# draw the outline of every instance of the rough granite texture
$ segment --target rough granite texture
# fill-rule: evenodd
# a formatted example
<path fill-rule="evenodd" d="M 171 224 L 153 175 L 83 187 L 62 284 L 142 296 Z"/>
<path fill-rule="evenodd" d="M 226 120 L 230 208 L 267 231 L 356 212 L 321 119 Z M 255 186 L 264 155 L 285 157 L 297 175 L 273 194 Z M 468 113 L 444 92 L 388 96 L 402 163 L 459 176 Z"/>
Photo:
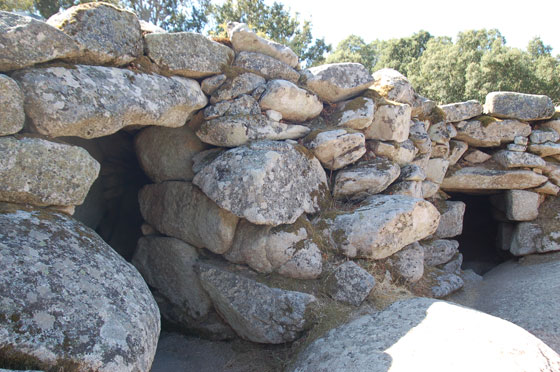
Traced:
<path fill-rule="evenodd" d="M 376 194 L 383 191 L 398 178 L 401 171 L 400 167 L 395 163 L 383 157 L 376 157 L 374 159 L 363 161 L 339 171 L 336 175 L 334 186 L 333 196 L 337 198 L 343 198 L 350 197 L 359 198 L 369 194 Z"/>
<path fill-rule="evenodd" d="M 360 132 L 351 129 L 342 128 L 338 129 L 331 129 L 321 130 L 313 132 L 303 140 L 304 146 L 308 148 L 322 164 L 324 168 L 332 170 L 337 170 L 342 168 L 357 161 L 366 153 L 365 140 L 365 136 Z"/>
<path fill-rule="evenodd" d="M 280 112 L 284 119 L 296 122 L 303 122 L 317 117 L 323 111 L 323 104 L 316 95 L 307 91 L 288 81 L 282 80 L 271 80 L 266 85 L 266 90 L 261 97 L 259 103 L 263 111 L 270 109 Z"/>
<path fill-rule="evenodd" d="M 293 83 L 297 83 L 300 77 L 299 73 L 291 67 L 285 63 L 272 57 L 260 53 L 243 51 L 238 53 L 232 66 L 261 76 L 268 80 L 277 79 L 287 80 Z"/>
<path fill-rule="evenodd" d="M 478 101 L 474 100 L 470 100 L 465 102 L 452 103 L 439 106 L 440 109 L 445 113 L 446 123 L 454 122 L 458 122 L 470 119 L 475 117 L 481 115 L 483 111 L 483 107 Z"/>
<path fill-rule="evenodd" d="M 469 146 L 484 147 L 496 147 L 503 143 L 509 142 L 513 142 L 515 137 L 520 136 L 528 136 L 531 132 L 531 126 L 527 123 L 522 122 L 514 119 L 499 120 L 488 116 L 482 116 L 470 120 L 457 123 L 454 124 L 457 130 L 456 139 L 466 142 Z"/>
<path fill-rule="evenodd" d="M 339 102 L 356 96 L 367 89 L 373 82 L 373 78 L 364 66 L 358 63 L 338 63 L 334 64 L 328 64 L 310 68 L 302 72 L 302 76 L 304 85 L 319 96 L 323 100 L 332 103 Z"/>
<path fill-rule="evenodd" d="M 147 286 L 138 272 L 109 246 L 92 230 L 66 215 L 39 210 L 24 209 L 20 206 L 0 204 L 0 282 L 0 347 L 12 345 L 20 352 L 31 355 L 52 366 L 65 360 L 74 362 L 84 370 L 106 372 L 148 372 L 154 356 L 160 330 L 160 318 L 157 306 Z"/>
<path fill-rule="evenodd" d="M 361 267 L 352 261 L 347 261 L 337 267 L 333 272 L 329 273 L 325 282 L 325 289 L 329 296 L 338 301 L 355 306 L 359 306 L 367 297 L 376 284 L 374 277 Z"/>
<path fill-rule="evenodd" d="M 55 59 L 59 59 L 76 57 L 80 54 L 80 50 L 76 42 L 69 36 L 46 23 L 27 16 L 23 16 L 8 12 L 0 11 L 0 44 L 3 48 L 0 54 L 0 71 L 6 71 L 20 69 Z M 44 42 L 48 39 L 48 43 Z"/>
<path fill-rule="evenodd" d="M 177 77 L 170 78 L 133 72 L 129 70 L 106 67 L 78 65 L 73 68 L 54 67 L 39 69 L 28 69 L 16 72 L 13 76 L 21 84 L 25 97 L 25 111 L 32 122 L 35 130 L 42 134 L 54 137 L 63 136 L 76 136 L 84 138 L 92 138 L 109 135 L 129 125 L 156 125 L 170 127 L 181 127 L 193 112 L 205 106 L 208 100 L 195 80 Z"/>
<path fill-rule="evenodd" d="M 523 329 L 507 321 L 473 310 L 442 301 L 424 298 L 415 298 L 396 302 L 382 312 L 362 316 L 342 326 L 332 330 L 306 347 L 288 371 L 293 372 L 324 372 L 335 371 L 358 372 L 395 372 L 428 371 L 438 372 L 451 371 L 461 372 L 482 371 L 486 372 L 497 371 L 522 372 L 531 371 L 551 372 L 560 370 L 560 356 L 541 341 Z M 470 355 L 465 356 L 466 349 Z"/>
<path fill-rule="evenodd" d="M 129 63 L 143 54 L 143 45 L 142 34 L 139 21 L 135 14 L 107 3 L 87 3 L 71 7 L 50 17 L 46 23 L 59 29 L 74 39 L 78 44 L 83 53 L 72 61 L 84 64 L 121 66 Z"/>
<path fill-rule="evenodd" d="M 69 206 L 82 204 L 91 186 L 97 177 L 100 169 L 99 163 L 89 155 L 87 151 L 80 147 L 48 141 L 40 138 L 24 137 L 20 139 L 9 136 L 0 138 L 0 180 L 0 200 L 15 203 L 27 203 L 39 206 L 55 205 L 60 206 Z"/>
<path fill-rule="evenodd" d="M 10 135 L 18 132 L 23 129 L 25 118 L 23 106 L 24 97 L 20 87 L 14 80 L 5 75 L 0 74 L 0 106 L 2 109 L 0 112 L 0 136 Z"/>
<path fill-rule="evenodd" d="M 508 170 L 492 169 L 479 166 L 471 167 L 459 168 L 448 171 L 441 185 L 442 189 L 450 191 L 497 190 L 498 189 L 526 189 L 539 186 L 547 181 L 547 177 L 528 170 Z"/>
<path fill-rule="evenodd" d="M 551 98 L 543 95 L 536 95 L 512 92 L 490 92 L 486 97 L 484 108 L 484 112 L 495 117 L 516 119 L 528 121 L 548 119 L 552 117 L 555 112 L 555 108 Z"/>
<path fill-rule="evenodd" d="M 222 44 L 216 42 L 200 34 L 189 32 L 178 32 L 176 33 L 157 33 L 149 34 L 144 36 L 147 50 L 147 56 L 157 64 L 173 74 L 194 78 L 201 78 L 214 75 L 221 74 L 227 65 L 231 64 L 234 57 L 234 53 L 232 49 Z"/>
<path fill-rule="evenodd" d="M 318 211 L 321 203 L 327 197 L 328 191 L 326 175 L 319 161 L 301 146 L 284 142 L 261 141 L 229 150 L 221 154 L 210 164 L 204 168 L 195 176 L 193 183 L 201 188 L 204 193 L 221 207 L 256 224 L 280 225 L 294 222 L 303 213 L 314 213 Z"/>

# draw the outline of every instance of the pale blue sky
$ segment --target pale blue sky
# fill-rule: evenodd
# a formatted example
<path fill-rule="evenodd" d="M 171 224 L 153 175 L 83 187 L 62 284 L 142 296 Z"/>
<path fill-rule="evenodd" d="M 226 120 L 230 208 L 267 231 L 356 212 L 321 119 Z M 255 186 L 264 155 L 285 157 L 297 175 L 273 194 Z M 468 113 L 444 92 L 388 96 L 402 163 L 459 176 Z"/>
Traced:
<path fill-rule="evenodd" d="M 311 19 L 314 37 L 323 37 L 334 46 L 348 35 L 356 34 L 368 42 L 377 39 L 386 39 L 410 36 L 415 32 L 423 29 L 437 36 L 450 36 L 454 38 L 458 32 L 470 29 L 497 28 L 506 39 L 507 45 L 524 49 L 529 41 L 535 36 L 540 36 L 543 41 L 554 48 L 553 55 L 560 54 L 560 0 L 533 0 L 527 1 L 511 0 L 507 1 L 479 0 L 467 0 L 459 2 L 448 0 L 386 0 L 382 1 L 338 0 L 334 1 L 324 0 L 279 0 L 294 12 L 299 12 L 302 19 Z M 270 5 L 273 0 L 264 1 Z"/>

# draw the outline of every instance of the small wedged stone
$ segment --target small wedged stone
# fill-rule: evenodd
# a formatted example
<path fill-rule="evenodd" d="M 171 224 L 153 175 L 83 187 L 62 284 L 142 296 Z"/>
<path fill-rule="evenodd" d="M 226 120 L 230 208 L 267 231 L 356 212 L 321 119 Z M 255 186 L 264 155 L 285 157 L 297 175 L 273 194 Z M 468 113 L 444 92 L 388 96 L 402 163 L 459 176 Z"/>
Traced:
<path fill-rule="evenodd" d="M 294 69 L 285 63 L 272 57 L 260 53 L 243 51 L 237 54 L 233 66 L 261 76 L 268 80 L 280 79 L 289 81 L 293 83 L 297 83 L 301 75 Z"/>
<path fill-rule="evenodd" d="M 222 101 L 234 99 L 244 94 L 251 94 L 256 88 L 260 87 L 266 83 L 266 80 L 262 77 L 256 74 L 248 72 L 250 73 L 243 73 L 230 79 L 227 79 L 217 88 L 212 93 L 210 99 L 210 104 L 215 104 Z"/>
<path fill-rule="evenodd" d="M 82 204 L 91 186 L 99 174 L 100 166 L 98 162 L 90 156 L 88 152 L 80 147 L 54 142 L 39 138 L 28 137 L 18 138 L 9 136 L 0 138 L 0 152 L 2 156 L 0 160 L 0 200 L 15 203 L 30 204 L 40 206 L 54 205 L 59 206 L 70 206 Z"/>
<path fill-rule="evenodd" d="M 298 56 L 288 47 L 270 40 L 267 40 L 259 36 L 244 23 L 231 22 L 228 26 L 228 35 L 235 51 L 240 52 L 244 51 L 249 52 L 257 52 L 272 57 L 281 61 L 293 68 L 297 67 L 299 60 Z"/>
<path fill-rule="evenodd" d="M 441 108 L 445 114 L 446 119 L 446 123 L 458 122 L 471 119 L 482 114 L 483 112 L 483 106 L 476 100 L 468 100 L 470 101 L 447 104 L 439 106 L 440 110 Z"/>
<path fill-rule="evenodd" d="M 435 205 L 441 215 L 439 225 L 433 237 L 441 239 L 457 236 L 462 234 L 463 226 L 463 220 L 466 207 L 466 203 L 459 201 L 443 201 L 435 203 Z"/>
<path fill-rule="evenodd" d="M 414 283 L 418 281 L 423 277 L 424 271 L 424 249 L 417 241 L 405 247 L 391 256 L 389 260 L 390 264 L 398 274 L 410 283 Z"/>
<path fill-rule="evenodd" d="M 539 144 L 547 142 L 557 142 L 560 138 L 560 136 L 557 131 L 551 128 L 546 128 L 544 129 L 540 129 L 532 131 L 529 137 L 531 143 L 535 144 Z"/>
<path fill-rule="evenodd" d="M 356 96 L 367 89 L 369 85 L 373 82 L 373 78 L 364 66 L 358 63 L 337 63 L 333 64 L 327 64 L 307 69 L 302 72 L 302 76 L 305 87 L 309 89 L 319 96 L 322 100 L 332 103 L 336 103 Z"/>
<path fill-rule="evenodd" d="M 336 170 L 342 168 L 357 161 L 366 153 L 365 138 L 363 134 L 349 129 L 340 128 L 332 130 L 321 130 L 313 132 L 304 139 L 303 143 L 315 156 L 326 169 Z"/>
<path fill-rule="evenodd" d="M 373 195 L 366 199 L 353 211 L 338 211 L 326 216 L 319 216 L 313 223 L 333 247 L 348 257 L 364 257 L 374 259 L 383 259 L 395 253 L 407 245 L 433 234 L 437 228 L 440 216 L 436 208 L 430 203 L 422 199 L 399 195 Z"/>
<path fill-rule="evenodd" d="M 395 195 L 402 195 L 411 197 L 416 198 L 423 198 L 424 196 L 422 186 L 424 181 L 399 181 L 401 182 L 396 182 L 391 185 L 385 190 L 384 194 Z"/>
<path fill-rule="evenodd" d="M 356 129 L 364 129 L 371 125 L 373 121 L 375 110 L 375 104 L 372 99 L 365 97 L 358 97 L 351 100 L 340 102 L 337 106 L 337 112 L 331 115 L 329 119 L 334 125 Z"/>
<path fill-rule="evenodd" d="M 20 205 L 0 204 L 0 300 L 0 346 L 3 350 L 10 345 L 25 357 L 36 358 L 44 365 L 45 370 L 65 371 L 69 367 L 77 371 L 124 372 L 149 371 L 155 354 L 160 330 L 160 315 L 156 304 L 146 284 L 136 269 L 122 258 L 91 229 L 65 214 L 27 208 Z M 10 363 L 10 357 L 18 357 L 4 352 L 2 363 Z"/>
<path fill-rule="evenodd" d="M 242 219 L 237 228 L 235 238 L 231 250 L 225 254 L 225 258 L 232 262 L 246 264 L 256 271 L 266 274 L 276 272 L 284 276 L 297 279 L 315 279 L 322 273 L 322 258 L 320 250 L 312 238 L 313 231 L 310 223 L 305 216 L 301 216 L 294 224 L 290 225 L 269 226 L 265 225 L 254 225 Z"/>
<path fill-rule="evenodd" d="M 546 166 L 546 162 L 540 157 L 529 153 L 502 150 L 493 154 L 492 157 L 496 162 L 506 168 L 543 168 Z"/>
<path fill-rule="evenodd" d="M 459 252 L 458 248 L 460 244 L 455 240 L 438 239 L 434 240 L 424 241 L 420 242 L 424 250 L 424 259 L 425 263 L 429 266 L 435 266 L 447 263 Z"/>
<path fill-rule="evenodd" d="M 231 213 L 220 208 L 195 186 L 188 182 L 168 181 L 163 183 L 147 185 L 141 189 L 138 196 L 142 217 L 151 225 L 163 234 L 180 239 L 198 248 L 205 248 L 217 254 L 223 254 L 231 248 L 239 218 Z"/>
<path fill-rule="evenodd" d="M 398 178 L 401 171 L 399 166 L 395 163 L 383 157 L 377 157 L 370 160 L 360 162 L 350 167 L 340 170 L 336 175 L 333 193 L 334 198 L 361 198 L 368 195 L 382 192 L 394 181 Z"/>
<path fill-rule="evenodd" d="M 179 32 L 175 33 L 153 33 L 144 36 L 147 50 L 146 54 L 152 61 L 172 74 L 198 79 L 223 73 L 224 67 L 230 65 L 234 57 L 234 53 L 232 49 L 222 44 L 216 42 L 200 34 L 189 32 Z"/>
<path fill-rule="evenodd" d="M 450 147 L 448 143 L 433 143 L 432 145 L 431 154 L 431 158 L 440 158 L 446 160 L 448 159 L 450 150 Z"/>
<path fill-rule="evenodd" d="M 216 75 L 209 77 L 205 79 L 201 82 L 201 88 L 205 94 L 209 96 L 213 94 L 227 79 L 227 76 L 223 74 L 219 74 L 221 75 Z"/>
<path fill-rule="evenodd" d="M 408 164 L 401 167 L 400 174 L 397 181 L 423 181 L 427 178 L 424 170 L 416 164 Z"/>
<path fill-rule="evenodd" d="M 540 186 L 532 189 L 530 190 L 541 194 L 543 194 L 557 196 L 560 191 L 560 187 L 559 187 L 551 182 L 547 182 Z"/>
<path fill-rule="evenodd" d="M 454 166 L 454 168 L 449 170 L 440 187 L 446 191 L 465 191 L 511 189 L 526 189 L 536 187 L 547 181 L 547 177 L 528 170 L 505 170 L 495 169 L 479 166 L 467 167 L 463 168 Z"/>
<path fill-rule="evenodd" d="M 553 102 L 549 97 L 542 95 L 536 95 L 512 92 L 492 92 L 487 94 L 484 106 L 484 112 L 495 117 L 515 119 L 527 121 L 542 120 L 551 118 L 554 114 L 555 110 Z"/>
<path fill-rule="evenodd" d="M 450 261 L 444 264 L 439 266 L 440 269 L 446 272 L 455 274 L 460 275 L 461 273 L 461 268 L 463 261 L 463 256 L 461 253 L 457 253 Z"/>
<path fill-rule="evenodd" d="M 456 139 L 463 141 L 471 146 L 480 147 L 496 147 L 503 143 L 512 142 L 516 136 L 528 136 L 531 132 L 531 126 L 527 123 L 522 122 L 514 119 L 499 120 L 488 116 L 482 116 L 467 121 L 463 121 L 455 124 L 457 131 Z"/>
<path fill-rule="evenodd" d="M 442 183 L 446 174 L 447 170 L 449 166 L 449 161 L 441 158 L 434 158 L 429 160 L 425 172 L 426 176 L 426 180 L 431 181 L 438 184 Z"/>
<path fill-rule="evenodd" d="M 456 136 L 457 132 L 455 128 L 452 124 L 448 124 L 444 122 L 440 122 L 431 125 L 428 130 L 428 133 L 432 142 L 440 144 L 448 144 L 450 140 Z"/>
<path fill-rule="evenodd" d="M 410 105 L 387 101 L 382 105 L 376 105 L 373 122 L 364 131 L 367 139 L 375 139 L 380 140 L 402 142 L 408 140 L 411 121 L 411 116 L 412 110 Z"/>
<path fill-rule="evenodd" d="M 259 114 L 253 115 L 225 116 L 205 121 L 196 132 L 201 141 L 215 146 L 234 147 L 244 145 L 252 141 L 265 140 L 276 140 L 295 139 L 303 137 L 311 131 L 307 126 L 286 124 L 269 120 L 266 116 Z"/>
<path fill-rule="evenodd" d="M 492 158 L 493 157 L 489 154 L 480 150 L 471 148 L 466 152 L 464 157 L 463 158 L 465 161 L 471 164 L 480 164 L 485 162 Z"/>
<path fill-rule="evenodd" d="M 347 261 L 340 265 L 329 274 L 325 282 L 325 290 L 329 296 L 337 301 L 355 306 L 359 306 L 367 297 L 376 284 L 374 277 L 361 267 L 352 261 Z"/>
<path fill-rule="evenodd" d="M 455 140 L 450 140 L 449 145 L 449 151 L 450 149 L 449 155 L 447 159 L 449 162 L 449 166 L 455 165 L 468 149 L 468 145 L 466 142 Z"/>
<path fill-rule="evenodd" d="M 72 61 L 81 64 L 122 66 L 131 62 L 143 54 L 144 48 L 140 24 L 135 14 L 126 10 L 118 8 L 111 4 L 99 2 L 82 4 L 71 7 L 50 17 L 47 21 L 48 24 L 59 29 L 74 39 L 83 52 Z"/>
<path fill-rule="evenodd" d="M 462 278 L 458 275 L 454 273 L 450 273 L 436 268 L 432 268 L 430 272 L 428 272 L 427 276 L 433 283 L 430 289 L 431 293 L 434 298 L 443 298 L 460 289 L 464 286 L 464 282 Z"/>
<path fill-rule="evenodd" d="M 312 295 L 270 287 L 243 276 L 209 264 L 200 264 L 197 266 L 202 287 L 206 290 L 218 312 L 241 338 L 254 342 L 272 344 L 278 344 L 293 341 L 312 325 L 311 311 L 317 304 L 317 299 Z"/>
<path fill-rule="evenodd" d="M 425 125 L 421 122 L 414 119 L 410 122 L 409 134 L 409 138 L 414 144 L 420 154 L 426 154 L 431 152 L 432 145 L 431 140 L 426 130 Z"/>
<path fill-rule="evenodd" d="M 412 141 L 408 140 L 401 142 L 382 141 L 374 140 L 367 140 L 366 145 L 367 149 L 376 155 L 385 157 L 395 162 L 400 166 L 403 166 L 411 162 L 414 158 L 417 152 L 417 150 Z"/>
<path fill-rule="evenodd" d="M 329 195 L 326 174 L 319 161 L 302 146 L 283 142 L 259 141 L 223 152 L 214 161 L 204 168 L 195 176 L 193 183 L 199 186 L 206 195 L 221 207 L 256 224 L 280 225 L 294 223 L 302 213 L 316 213 Z"/>
<path fill-rule="evenodd" d="M 0 112 L 0 136 L 3 136 L 17 133 L 23 129 L 25 120 L 25 115 L 23 107 L 24 98 L 22 90 L 14 80 L 5 75 L 0 74 L 0 107 L 2 108 Z"/>
<path fill-rule="evenodd" d="M 214 119 L 218 117 L 225 116 L 254 115 L 261 115 L 261 109 L 257 101 L 252 96 L 244 94 L 232 100 L 226 101 L 221 101 L 215 104 L 208 106 L 204 109 L 204 119 L 209 120 Z"/>
<path fill-rule="evenodd" d="M 28 69 L 17 71 L 13 76 L 20 84 L 25 96 L 25 112 L 32 122 L 34 130 L 51 137 L 74 136 L 85 138 L 94 138 L 113 134 L 124 127 L 132 125 L 155 125 L 169 127 L 178 127 L 183 126 L 192 113 L 206 105 L 207 99 L 195 80 L 177 77 L 169 78 L 161 76 L 137 73 L 124 69 L 96 66 L 77 65 L 73 68 L 53 67 L 37 69 Z"/>
<path fill-rule="evenodd" d="M 29 17 L 8 12 L 0 11 L 0 45 L 2 45 L 2 53 L 0 53 L 0 71 L 7 71 L 25 68 L 40 63 L 47 62 L 51 60 L 77 57 L 80 53 L 80 49 L 75 41 L 68 35 L 42 21 Z"/>
<path fill-rule="evenodd" d="M 541 157 L 554 156 L 560 154 L 560 144 L 551 142 L 547 142 L 540 144 L 529 144 L 527 149 L 528 151 L 537 155 Z"/>
<path fill-rule="evenodd" d="M 303 122 L 317 117 L 323 109 L 323 105 L 316 95 L 300 88 L 293 83 L 285 80 L 271 80 L 265 85 L 266 89 L 259 101 L 260 107 L 264 110 L 272 109 L 281 113 L 283 119 L 298 122 Z"/>
<path fill-rule="evenodd" d="M 140 165 L 146 174 L 153 182 L 158 183 L 171 180 L 184 181 L 191 181 L 194 176 L 193 167 L 193 156 L 209 147 L 201 142 L 192 129 L 186 125 L 178 128 L 150 127 L 144 129 L 135 137 L 134 141 L 135 151 Z"/>

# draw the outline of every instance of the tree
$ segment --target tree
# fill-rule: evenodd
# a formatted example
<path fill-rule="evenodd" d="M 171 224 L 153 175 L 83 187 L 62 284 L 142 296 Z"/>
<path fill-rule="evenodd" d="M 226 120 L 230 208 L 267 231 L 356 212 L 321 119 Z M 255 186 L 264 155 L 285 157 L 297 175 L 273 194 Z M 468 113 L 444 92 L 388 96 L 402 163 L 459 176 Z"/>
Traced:
<path fill-rule="evenodd" d="M 0 10 L 5 11 L 21 11 L 32 12 L 33 10 L 33 0 L 0 0 Z"/>
<path fill-rule="evenodd" d="M 434 37 L 427 32 L 422 30 L 409 37 L 397 39 L 392 39 L 385 41 L 377 41 L 373 43 L 376 44 L 379 54 L 379 58 L 373 70 L 378 70 L 384 68 L 392 68 L 400 72 L 405 75 L 408 75 L 409 65 L 422 56 L 427 47 L 427 43 Z"/>
<path fill-rule="evenodd" d="M 39 12 L 42 17 L 48 18 L 60 11 L 82 3 L 97 2 L 102 0 L 34 0 L 33 4 L 35 9 Z M 111 3 L 118 5 L 120 0 L 103 0 L 103 1 Z"/>
<path fill-rule="evenodd" d="M 210 0 L 121 0 L 121 5 L 137 14 L 138 18 L 157 25 L 170 32 L 189 31 L 193 31 L 201 33 L 208 22 L 208 12 L 210 8 Z"/>
<path fill-rule="evenodd" d="M 312 24 L 308 21 L 301 22 L 296 14 L 295 18 L 290 14 L 289 9 L 285 9 L 283 4 L 276 2 L 269 6 L 262 0 L 227 0 L 221 5 L 212 5 L 211 16 L 214 23 L 212 34 L 225 37 L 228 22 L 240 22 L 245 23 L 256 32 L 267 38 L 288 46 L 300 57 L 303 64 L 307 66 L 324 62 L 324 54 L 330 51 L 331 47 L 322 39 L 314 39 L 312 33 Z"/>
<path fill-rule="evenodd" d="M 350 35 L 339 43 L 333 53 L 330 54 L 326 59 L 326 63 L 353 62 L 360 63 L 366 67 L 370 71 L 372 71 L 378 60 L 378 52 L 373 44 L 367 44 L 361 37 L 354 35 Z"/>

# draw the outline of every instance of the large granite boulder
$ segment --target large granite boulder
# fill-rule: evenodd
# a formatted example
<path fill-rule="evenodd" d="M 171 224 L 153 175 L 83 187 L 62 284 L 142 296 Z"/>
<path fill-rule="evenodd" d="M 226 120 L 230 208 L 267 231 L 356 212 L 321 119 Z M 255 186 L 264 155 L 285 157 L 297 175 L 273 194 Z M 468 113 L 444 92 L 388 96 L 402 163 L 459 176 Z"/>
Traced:
<path fill-rule="evenodd" d="M 100 169 L 99 163 L 89 155 L 87 151 L 80 147 L 49 141 L 39 138 L 28 137 L 18 138 L 9 136 L 0 138 L 0 152 L 2 156 L 0 160 L 0 200 L 8 202 L 30 204 L 41 206 L 53 205 L 58 206 L 70 206 L 82 204 L 91 186 L 97 177 Z"/>
<path fill-rule="evenodd" d="M 92 2 L 71 7 L 50 17 L 46 23 L 59 29 L 74 39 L 78 44 L 82 52 L 74 61 L 83 64 L 121 66 L 129 63 L 143 54 L 143 41 L 139 22 L 135 14 L 107 3 L 101 3 Z"/>
<path fill-rule="evenodd" d="M 328 194 L 328 189 L 326 175 L 319 161 L 303 147 L 283 142 L 261 141 L 229 150 L 221 154 L 211 163 L 196 174 L 193 183 L 201 188 L 204 193 L 221 207 L 256 224 L 280 225 L 293 223 L 302 213 L 314 213 L 319 211 L 320 205 Z"/>
<path fill-rule="evenodd" d="M 195 186 L 188 182 L 169 181 L 158 184 L 146 185 L 139 192 L 140 211 L 144 219 L 159 232 L 182 240 L 198 248 L 206 248 L 215 253 L 222 254 L 228 251 L 231 247 L 238 221 L 237 217 L 231 213 L 220 208 Z"/>
<path fill-rule="evenodd" d="M 14 80 L 5 75 L 0 74 L 0 106 L 2 109 L 0 112 L 0 136 L 14 134 L 23 129 L 25 118 L 25 114 L 23 108 L 23 102 L 24 98 L 20 87 Z"/>
<path fill-rule="evenodd" d="M 189 32 L 179 32 L 175 33 L 153 33 L 144 36 L 147 50 L 147 56 L 151 59 L 158 65 L 173 74 L 194 78 L 200 78 L 214 75 L 221 74 L 225 67 L 233 62 L 234 54 L 233 50 L 226 46 L 216 42 L 200 34 Z"/>
<path fill-rule="evenodd" d="M 484 108 L 485 113 L 489 114 L 495 117 L 515 119 L 529 121 L 548 119 L 554 115 L 555 109 L 551 98 L 543 95 L 536 95 L 512 92 L 490 92 L 486 97 Z"/>
<path fill-rule="evenodd" d="M 252 279 L 220 267 L 201 263 L 198 267 L 201 285 L 207 292 L 219 314 L 223 317 L 239 336 L 253 342 L 273 344 L 278 344 L 292 341 L 298 338 L 302 332 L 311 326 L 313 322 L 313 310 L 317 304 L 317 299 L 313 296 L 308 294 L 269 287 Z"/>
<path fill-rule="evenodd" d="M 560 369 L 560 356 L 541 341 L 523 329 L 502 319 L 446 302 L 424 298 L 415 298 L 396 302 L 382 312 L 362 316 L 338 328 L 333 329 L 304 349 L 289 370 L 293 372 L 332 371 L 363 372 L 446 371 L 506 371 L 515 372 L 536 371 L 551 372 Z M 473 354 L 465 358 L 465 350 Z"/>
<path fill-rule="evenodd" d="M 253 52 L 248 52 L 244 51 L 238 53 L 234 62 L 233 66 L 242 70 L 259 75 L 268 80 L 280 79 L 289 81 L 293 83 L 297 83 L 301 75 L 294 69 L 285 63 L 279 60 L 264 54 Z"/>
<path fill-rule="evenodd" d="M 314 222 L 316 227 L 332 246 L 348 257 L 363 257 L 375 259 L 382 259 L 390 256 L 407 245 L 429 236 L 435 232 L 439 222 L 440 214 L 432 204 L 424 200 L 400 195 L 373 195 L 364 200 L 357 208 L 349 211 L 336 211 L 319 216 Z"/>
<path fill-rule="evenodd" d="M 25 97 L 25 111 L 32 123 L 35 130 L 50 137 L 67 136 L 76 136 L 84 138 L 92 138 L 109 135 L 129 125 L 156 125 L 170 127 L 181 127 L 193 112 L 205 106 L 208 100 L 195 80 L 177 77 L 170 78 L 133 72 L 129 70 L 106 67 L 78 65 L 73 68 L 54 67 L 38 69 L 29 69 L 18 71 L 13 76 L 21 84 Z"/>
<path fill-rule="evenodd" d="M 251 115 L 225 116 L 205 121 L 197 131 L 196 134 L 203 142 L 217 146 L 230 147 L 235 147 L 243 145 L 253 141 L 266 140 L 274 140 L 295 139 L 300 138 L 308 134 L 310 130 L 308 127 L 300 125 L 292 125 L 270 120 L 263 114 Z"/>
<path fill-rule="evenodd" d="M 154 356 L 160 330 L 160 318 L 157 306 L 147 286 L 138 272 L 109 246 L 92 230 L 64 214 L 47 212 L 43 210 L 24 209 L 20 206 L 0 204 L 0 257 L 2 264 L 0 268 L 0 349 L 13 348 L 14 354 L 8 353 L 8 358 L 24 355 L 39 360 L 45 370 L 64 370 L 69 366 L 78 371 L 90 371 L 111 372 L 115 371 L 148 372 Z"/>
<path fill-rule="evenodd" d="M 44 22 L 35 19 L 31 17 L 23 16 L 8 12 L 0 11 L 0 45 L 2 45 L 2 52 L 0 55 L 0 71 L 6 71 L 20 69 L 51 60 L 76 57 L 80 54 L 80 50 L 76 42 L 69 36 Z"/>
<path fill-rule="evenodd" d="M 358 63 L 338 63 L 334 64 L 327 64 L 307 69 L 302 72 L 302 76 L 304 85 L 319 96 L 323 100 L 332 103 L 340 102 L 358 95 L 365 90 L 373 82 L 373 78 L 365 67 Z"/>
<path fill-rule="evenodd" d="M 270 40 L 265 39 L 259 36 L 249 28 L 246 24 L 242 23 L 233 22 L 228 25 L 228 35 L 231 41 L 233 47 L 236 52 L 240 52 L 244 51 L 251 52 L 257 52 L 272 57 L 281 61 L 293 68 L 296 68 L 298 64 L 298 56 L 288 47 Z"/>
<path fill-rule="evenodd" d="M 526 256 L 518 262 L 510 261 L 501 264 L 485 274 L 482 281 L 467 291 L 457 292 L 448 299 L 506 320 L 519 326 L 532 333 L 557 352 L 560 352 L 560 319 L 557 314 L 558 297 L 560 293 L 560 252 L 551 254 Z M 534 366 L 530 370 L 534 370 Z"/>
<path fill-rule="evenodd" d="M 265 110 L 271 109 L 280 112 L 284 119 L 297 122 L 302 122 L 317 117 L 323 109 L 323 105 L 316 95 L 309 92 L 288 81 L 282 80 L 272 80 L 266 84 L 266 90 L 261 97 L 259 102 L 262 109 Z"/>
<path fill-rule="evenodd" d="M 178 128 L 167 128 L 154 126 L 144 129 L 135 137 L 134 142 L 136 154 L 141 167 L 151 180 L 156 183 L 172 180 L 185 181 L 191 181 L 194 176 L 192 159 L 194 155 L 208 148 L 208 146 L 201 142 L 194 132 L 189 126 L 186 125 Z"/>

